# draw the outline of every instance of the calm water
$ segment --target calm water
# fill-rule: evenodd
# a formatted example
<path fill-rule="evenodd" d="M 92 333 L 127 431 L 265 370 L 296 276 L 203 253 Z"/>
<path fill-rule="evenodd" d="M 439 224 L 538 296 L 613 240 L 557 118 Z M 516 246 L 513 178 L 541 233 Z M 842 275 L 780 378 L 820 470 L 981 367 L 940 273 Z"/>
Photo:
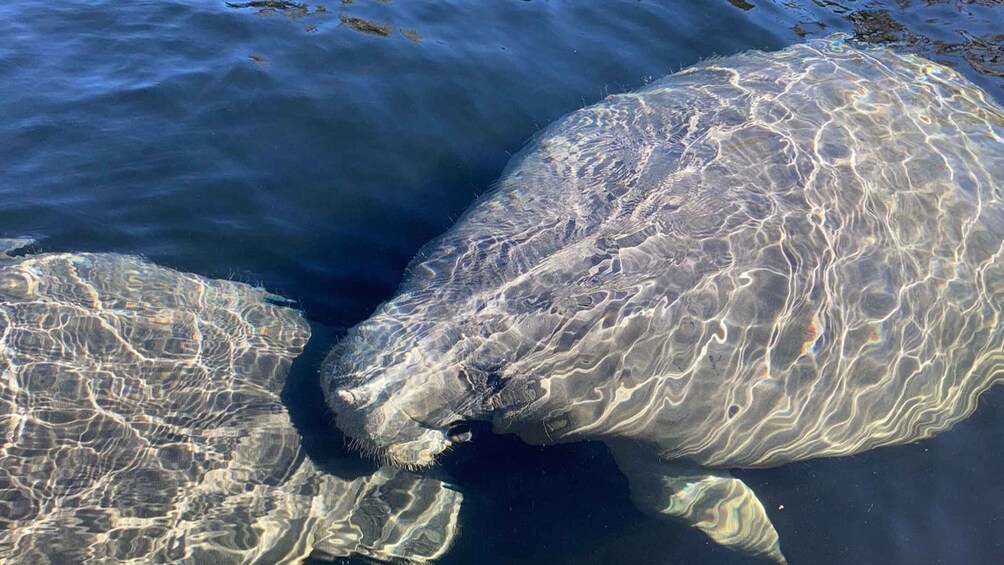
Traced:
<path fill-rule="evenodd" d="M 44 250 L 107 251 L 142 254 L 162 265 L 211 276 L 251 281 L 298 301 L 315 327 L 315 337 L 294 371 L 285 397 L 312 455 L 340 476 L 366 472 L 368 464 L 345 452 L 319 399 L 315 378 L 321 356 L 340 332 L 364 318 L 394 291 L 407 261 L 497 178 L 507 160 L 537 129 L 573 110 L 711 56 L 751 49 L 776 49 L 806 38 L 846 30 L 872 41 L 893 41 L 953 66 L 1004 101 L 1004 4 L 1000 0 L 863 2 L 728 0 L 693 2 L 356 1 L 317 7 L 233 7 L 221 1 L 40 3 L 14 0 L 0 7 L 0 236 L 34 235 Z M 776 512 L 771 513 L 791 563 L 998 563 L 1004 551 L 1004 390 L 987 394 L 974 417 L 935 440 L 846 458 L 799 463 L 777 469 L 736 473 Z M 460 542 L 442 563 L 745 563 L 748 559 L 715 546 L 695 531 L 650 520 L 631 507 L 625 481 L 602 446 L 588 444 L 540 449 L 480 430 L 476 442 L 454 453 L 436 473 L 466 492 Z M 376 24 L 361 32 L 348 18 L 363 18 Z"/>

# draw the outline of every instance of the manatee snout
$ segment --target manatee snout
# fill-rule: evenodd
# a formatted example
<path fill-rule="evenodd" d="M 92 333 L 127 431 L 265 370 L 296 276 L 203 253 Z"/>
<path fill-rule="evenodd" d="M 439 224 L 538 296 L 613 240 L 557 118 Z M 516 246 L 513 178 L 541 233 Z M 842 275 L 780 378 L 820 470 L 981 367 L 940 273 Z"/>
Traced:
<path fill-rule="evenodd" d="M 327 402 L 334 412 L 336 426 L 349 437 L 353 448 L 384 463 L 407 468 L 425 467 L 434 463 L 437 456 L 450 447 L 449 426 L 430 425 L 419 416 L 421 403 L 409 403 L 406 396 L 386 396 L 386 391 L 374 390 L 374 382 L 353 388 L 345 387 L 332 390 L 327 396 Z"/>
<path fill-rule="evenodd" d="M 321 380 L 327 403 L 334 413 L 336 426 L 351 439 L 351 446 L 366 455 L 395 466 L 413 468 L 433 465 L 437 456 L 453 445 L 470 438 L 459 423 L 464 420 L 456 411 L 464 392 L 456 381 L 456 372 L 443 362 L 446 350 L 435 340 L 421 340 L 419 334 L 403 331 L 401 322 L 391 323 L 378 317 L 354 328 L 329 354 L 323 365 Z"/>
<path fill-rule="evenodd" d="M 373 412 L 360 411 L 349 408 L 336 413 L 336 425 L 351 438 L 350 446 L 358 451 L 383 463 L 410 469 L 429 466 L 435 463 L 437 456 L 449 448 L 451 443 L 444 430 L 423 427 L 409 420 L 406 415 L 387 411 Z"/>
<path fill-rule="evenodd" d="M 537 383 L 517 377 L 526 366 L 517 366 L 520 356 L 547 337 L 553 325 L 528 316 L 519 317 L 499 306 L 506 301 L 493 298 L 494 308 L 484 308 L 484 298 L 451 305 L 432 293 L 403 293 L 377 309 L 371 317 L 355 327 L 333 347 L 322 368 L 321 380 L 327 402 L 334 414 L 336 426 L 352 440 L 352 447 L 383 462 L 408 468 L 432 465 L 438 455 L 456 444 L 472 440 L 471 421 L 489 421 L 496 430 L 517 430 L 527 407 L 544 395 Z M 498 295 L 487 289 L 481 295 Z"/>

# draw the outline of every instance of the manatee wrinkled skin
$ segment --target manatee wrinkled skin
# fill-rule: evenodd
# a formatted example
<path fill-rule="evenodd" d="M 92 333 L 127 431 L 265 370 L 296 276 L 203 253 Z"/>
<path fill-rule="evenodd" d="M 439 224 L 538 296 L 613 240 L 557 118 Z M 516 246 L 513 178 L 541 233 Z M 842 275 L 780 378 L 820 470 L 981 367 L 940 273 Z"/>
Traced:
<path fill-rule="evenodd" d="M 100 563 L 172 563 L 259 564 L 300 562 L 312 554 L 333 556 L 362 555 L 382 561 L 423 563 L 442 555 L 454 540 L 461 495 L 438 482 L 391 468 L 349 480 L 323 472 L 304 452 L 299 435 L 279 396 L 289 369 L 309 338 L 309 326 L 298 311 L 275 303 L 277 298 L 249 285 L 177 272 L 128 255 L 47 253 L 11 257 L 5 253 L 31 244 L 31 239 L 0 239 L 0 530 L 0 561 L 7 564 Z"/>
<path fill-rule="evenodd" d="M 770 53 L 752 52 L 708 62 L 571 114 L 548 129 L 509 165 L 496 190 L 479 200 L 448 232 L 421 250 L 397 295 L 356 328 L 332 351 L 322 371 L 323 386 L 339 427 L 362 449 L 399 466 L 426 466 L 454 442 L 468 438 L 459 422 L 483 419 L 534 444 L 602 439 L 629 478 L 634 502 L 650 513 L 684 520 L 727 546 L 783 561 L 777 535 L 756 495 L 726 471 L 731 467 L 767 467 L 816 457 L 844 455 L 930 437 L 973 413 L 979 394 L 1004 377 L 1004 109 L 954 70 L 885 48 L 860 49 L 837 37 Z"/>

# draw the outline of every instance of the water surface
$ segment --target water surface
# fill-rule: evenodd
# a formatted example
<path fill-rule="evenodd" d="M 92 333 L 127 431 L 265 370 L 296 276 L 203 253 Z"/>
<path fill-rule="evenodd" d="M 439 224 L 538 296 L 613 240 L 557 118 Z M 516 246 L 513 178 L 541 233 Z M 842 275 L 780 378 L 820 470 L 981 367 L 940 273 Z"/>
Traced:
<path fill-rule="evenodd" d="M 136 253 L 175 269 L 257 283 L 298 301 L 316 330 L 307 352 L 296 365 L 284 399 L 313 456 L 343 476 L 364 472 L 367 464 L 344 451 L 317 396 L 316 367 L 331 341 L 392 294 L 409 259 L 423 243 L 440 233 L 497 178 L 509 157 L 538 130 L 563 114 L 707 58 L 752 49 L 772 49 L 842 30 L 873 42 L 891 42 L 954 66 L 997 98 L 1004 101 L 1004 5 L 997 0 L 845 1 L 708 0 L 704 2 L 378 1 L 300 5 L 281 3 L 71 1 L 45 4 L 14 0 L 0 7 L 0 236 L 33 235 L 44 249 Z M 935 440 L 843 458 L 738 473 L 770 507 L 785 551 L 792 563 L 986 563 L 1004 554 L 1004 486 L 1004 392 L 988 393 L 974 417 Z M 443 563 L 739 563 L 751 561 L 715 546 L 697 532 L 663 524 L 639 514 L 627 500 L 627 484 L 602 446 L 588 444 L 540 449 L 484 432 L 436 471 L 465 491 L 462 537 Z"/>

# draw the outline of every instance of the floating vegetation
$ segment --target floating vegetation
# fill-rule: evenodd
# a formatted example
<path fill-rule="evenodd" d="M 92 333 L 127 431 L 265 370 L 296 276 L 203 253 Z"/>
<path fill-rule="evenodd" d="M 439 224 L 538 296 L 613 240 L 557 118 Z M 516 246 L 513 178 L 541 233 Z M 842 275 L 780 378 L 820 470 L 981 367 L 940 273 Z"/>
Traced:
<path fill-rule="evenodd" d="M 826 26 L 820 22 L 800 22 L 792 27 L 792 32 L 800 38 L 804 38 L 810 35 L 819 35 L 824 34 Z"/>
<path fill-rule="evenodd" d="M 307 5 L 305 4 L 300 4 L 283 0 L 256 0 L 242 3 L 235 3 L 227 2 L 227 7 L 238 8 L 270 8 L 282 10 L 289 9 L 306 9 Z"/>
<path fill-rule="evenodd" d="M 240 9 L 257 9 L 256 13 L 260 15 L 270 15 L 274 13 L 279 13 L 293 19 L 314 15 L 327 14 L 329 13 L 324 5 L 316 5 L 314 11 L 311 11 L 309 5 L 305 3 L 292 2 L 285 0 L 253 0 L 248 2 L 227 2 L 226 5 L 231 8 Z"/>
<path fill-rule="evenodd" d="M 256 14 L 265 16 L 273 14 L 281 14 L 291 19 L 297 19 L 309 16 L 332 14 L 324 4 L 316 4 L 312 11 L 309 4 L 284 0 L 252 0 L 245 2 L 226 2 L 226 6 L 236 9 L 254 9 Z M 340 13 L 339 18 L 340 22 L 354 30 L 367 34 L 385 38 L 390 37 L 394 29 L 393 23 L 378 22 Z M 420 43 L 422 38 L 416 29 L 402 29 L 401 34 L 411 42 Z M 318 24 L 304 24 L 304 31 L 309 33 L 318 31 Z M 354 4 L 354 0 L 339 0 L 342 6 Z M 252 55 L 252 59 L 258 62 L 265 62 L 263 57 L 260 61 Z"/>
<path fill-rule="evenodd" d="M 835 5 L 830 6 L 831 12 L 844 18 L 853 26 L 854 38 L 864 43 L 879 44 L 894 43 L 900 45 L 902 50 L 922 55 L 951 67 L 969 66 L 973 71 L 986 76 L 1004 78 L 1004 33 L 978 33 L 974 30 L 980 29 L 980 21 L 988 14 L 975 14 L 968 8 L 958 8 L 970 11 L 967 16 L 976 24 L 973 28 L 959 27 L 938 37 L 933 37 L 919 30 L 910 27 L 910 21 L 917 21 L 916 15 L 926 8 L 946 4 L 959 4 L 958 0 L 925 0 L 924 5 L 916 5 L 908 0 L 897 2 L 900 8 L 854 10 L 839 8 Z M 828 25 L 818 20 L 808 11 L 802 10 L 806 17 L 790 28 L 793 35 L 799 38 L 823 37 L 833 32 Z M 962 4 L 982 7 L 986 9 L 1004 9 L 1004 0 L 963 0 Z"/>
<path fill-rule="evenodd" d="M 380 23 L 374 22 L 360 18 L 347 16 L 343 14 L 339 16 L 340 22 L 358 31 L 368 34 L 383 37 L 389 37 L 393 29 L 392 24 L 386 23 Z"/>
<path fill-rule="evenodd" d="M 401 34 L 408 39 L 418 44 L 421 40 L 421 37 L 417 31 L 413 29 L 405 29 L 401 30 Z"/>
<path fill-rule="evenodd" d="M 756 6 L 744 0 L 728 0 L 729 3 L 736 7 L 747 11 L 754 8 Z"/>
<path fill-rule="evenodd" d="M 850 14 L 848 18 L 854 25 L 855 37 L 859 40 L 870 43 L 900 43 L 909 46 L 911 51 L 923 52 L 943 63 L 954 67 L 954 62 L 936 56 L 960 57 L 980 74 L 1004 78 L 1004 33 L 991 36 L 978 36 L 962 31 L 957 31 L 963 41 L 957 42 L 949 42 L 929 39 L 913 32 L 904 25 L 893 18 L 888 10 L 862 10 Z M 1002 0 L 992 0 L 998 4 Z"/>
<path fill-rule="evenodd" d="M 937 41 L 933 42 L 937 54 L 960 54 L 977 71 L 986 75 L 1004 78 L 1004 34 L 1000 34 L 990 37 L 971 36 L 965 33 L 959 32 L 964 38 L 964 43 L 952 44 Z"/>
<path fill-rule="evenodd" d="M 908 33 L 905 26 L 893 19 L 888 10 L 862 10 L 851 13 L 848 18 L 854 27 L 855 37 L 862 41 L 870 43 L 884 43 L 908 40 Z"/>

